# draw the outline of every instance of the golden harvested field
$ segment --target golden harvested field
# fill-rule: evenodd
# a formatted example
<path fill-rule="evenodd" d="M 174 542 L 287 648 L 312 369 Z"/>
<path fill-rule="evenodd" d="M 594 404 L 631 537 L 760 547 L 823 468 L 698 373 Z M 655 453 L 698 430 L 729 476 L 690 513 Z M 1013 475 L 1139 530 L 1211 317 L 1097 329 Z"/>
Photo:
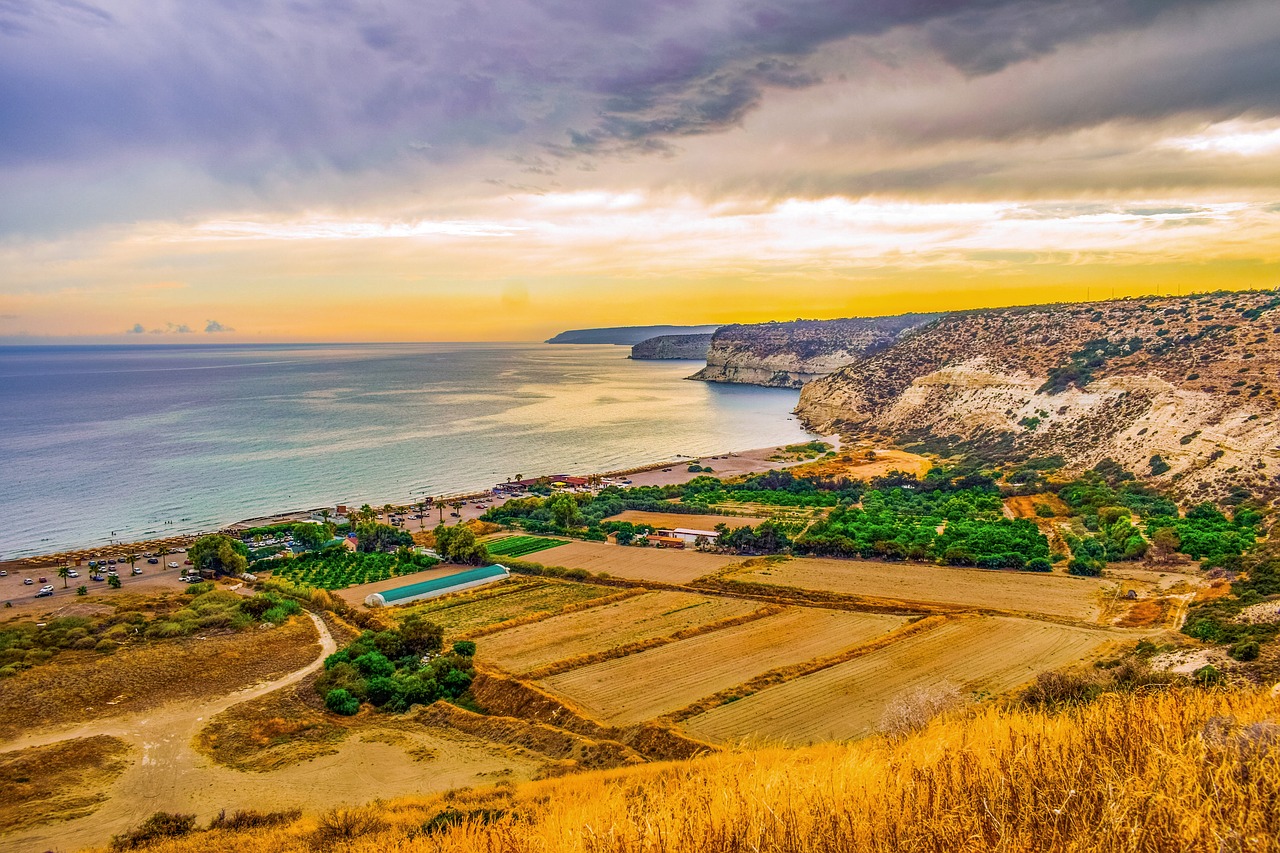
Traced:
<path fill-rule="evenodd" d="M 292 617 L 286 624 L 275 629 L 150 642 L 106 656 L 96 652 L 63 652 L 49 662 L 4 680 L 0 695 L 0 741 L 40 727 L 117 716 L 174 701 L 223 696 L 241 688 L 284 675 L 313 661 L 321 651 L 314 625 L 305 615 Z"/>
<path fill-rule="evenodd" d="M 101 735 L 70 740 L 0 754 L 0 834 L 47 822 L 72 820 L 91 814 L 108 799 L 106 790 L 129 764 L 127 744 L 118 738 Z"/>
<path fill-rule="evenodd" d="M 627 510 L 617 515 L 609 517 L 607 521 L 627 521 L 636 524 L 648 524 L 657 527 L 677 527 L 704 530 L 713 530 L 716 524 L 724 523 L 730 527 L 755 526 L 767 519 L 755 516 L 705 515 L 654 512 L 635 510 Z"/>
<path fill-rule="evenodd" d="M 698 552 L 691 549 L 676 550 L 650 547 L 622 546 L 606 543 L 575 541 L 530 557 L 533 561 L 551 565 L 569 568 L 581 568 L 596 574 L 605 573 L 613 576 L 635 580 L 650 580 L 681 585 L 715 572 L 736 561 L 736 557 Z"/>
<path fill-rule="evenodd" d="M 512 673 L 522 673 L 550 663 L 579 655 L 606 650 L 630 643 L 668 636 L 675 632 L 722 619 L 744 615 L 758 608 L 756 603 L 732 598 L 703 596 L 685 593 L 660 591 L 506 630 L 480 640 L 482 658 Z"/>
<path fill-rule="evenodd" d="M 766 567 L 754 568 L 732 574 L 733 580 L 828 591 L 897 601 L 927 603 L 1040 614 L 1086 621 L 1096 621 L 1101 611 L 1099 603 L 1100 580 L 1092 578 L 1076 578 L 1063 575 L 970 569 L 901 562 L 896 563 L 816 558 L 798 558 Z"/>
<path fill-rule="evenodd" d="M 965 691 L 1003 692 L 1031 680 L 1037 674 L 1082 660 L 1114 638 L 1106 632 L 1015 618 L 993 617 L 965 617 L 896 642 L 868 654 L 793 681 L 774 686 L 689 719 L 682 725 L 690 734 L 719 743 L 755 735 L 795 743 L 848 739 L 866 734 L 876 727 L 887 705 L 895 697 L 912 688 L 949 679 Z"/>
<path fill-rule="evenodd" d="M 518 579 L 515 583 L 494 587 L 485 587 L 444 598 L 393 609 L 396 619 L 414 612 L 441 626 L 449 636 L 540 612 L 558 613 L 563 607 L 616 593 L 617 590 L 606 587 L 552 580 L 530 580 Z"/>
<path fill-rule="evenodd" d="M 595 664 L 550 677 L 540 682 L 554 692 L 562 694 L 610 723 L 623 724 L 645 721 L 682 708 L 698 699 L 739 684 L 766 671 L 838 652 L 887 632 L 906 621 L 898 617 L 792 607 L 779 614 L 624 657 Z"/>

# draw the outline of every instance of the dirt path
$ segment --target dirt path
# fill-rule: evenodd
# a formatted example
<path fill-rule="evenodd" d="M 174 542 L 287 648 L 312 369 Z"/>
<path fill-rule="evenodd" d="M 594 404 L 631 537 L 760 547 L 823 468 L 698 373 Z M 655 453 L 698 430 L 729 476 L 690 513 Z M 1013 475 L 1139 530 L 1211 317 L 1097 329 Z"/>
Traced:
<path fill-rule="evenodd" d="M 190 743 L 207 719 L 231 707 L 298 682 L 321 667 L 325 658 L 338 647 L 323 621 L 308 612 L 317 629 L 322 653 L 311 663 L 283 677 L 204 702 L 180 702 L 136 714 L 43 732 L 6 743 L 0 753 L 98 734 L 117 736 L 133 747 L 133 765 L 114 783 L 109 801 L 92 816 L 64 823 L 55 823 L 3 839 L 4 850 L 15 852 L 49 850 L 71 850 L 106 842 L 110 835 L 140 822 L 156 810 L 172 808 L 181 791 L 200 785 L 199 771 L 209 763 L 194 752 Z"/>

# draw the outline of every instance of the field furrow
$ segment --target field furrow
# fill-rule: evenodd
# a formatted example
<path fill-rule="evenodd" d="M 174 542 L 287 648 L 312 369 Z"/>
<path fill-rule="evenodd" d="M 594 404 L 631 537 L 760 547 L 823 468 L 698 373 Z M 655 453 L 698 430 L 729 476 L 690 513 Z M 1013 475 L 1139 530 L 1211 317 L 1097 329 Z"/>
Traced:
<path fill-rule="evenodd" d="M 1006 691 L 1031 680 L 1036 674 L 1082 660 L 1113 638 L 1107 632 L 1015 618 L 985 617 L 960 619 L 928 632 L 907 638 L 862 657 L 762 691 L 687 720 L 683 725 L 690 734 L 720 743 L 747 737 L 763 737 L 794 743 L 853 738 L 874 730 L 889 703 L 897 696 L 917 686 L 949 680 L 965 691 Z"/>
<path fill-rule="evenodd" d="M 758 603 L 731 598 L 712 597 L 676 592 L 652 592 L 620 602 L 553 617 L 546 620 L 505 630 L 483 639 L 484 658 L 513 673 L 525 672 L 559 660 L 660 637 L 722 619 L 744 615 L 758 608 Z"/>
<path fill-rule="evenodd" d="M 684 707 L 700 698 L 741 683 L 762 672 L 844 650 L 893 629 L 905 621 L 898 617 L 793 607 L 780 614 L 549 677 L 541 682 L 549 689 L 568 698 L 604 720 L 618 724 L 641 722 Z"/>

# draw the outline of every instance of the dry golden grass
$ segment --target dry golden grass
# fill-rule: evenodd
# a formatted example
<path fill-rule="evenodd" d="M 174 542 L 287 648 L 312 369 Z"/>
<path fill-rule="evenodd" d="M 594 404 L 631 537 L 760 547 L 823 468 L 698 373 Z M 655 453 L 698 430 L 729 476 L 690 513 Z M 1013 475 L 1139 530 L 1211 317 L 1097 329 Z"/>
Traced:
<path fill-rule="evenodd" d="M 1115 695 L 1069 712 L 1005 711 L 989 703 L 975 712 L 936 720 L 920 734 L 900 740 L 722 753 L 687 762 L 640 766 L 498 789 L 376 804 L 346 811 L 342 824 L 360 829 L 344 835 L 339 846 L 322 830 L 338 822 L 338 815 L 305 816 L 292 824 L 242 833 L 209 832 L 157 844 L 155 853 L 191 853 L 215 849 L 229 853 L 291 853 L 333 848 L 353 853 L 497 853 L 746 853 L 750 851 L 925 853 L 968 851 L 1070 853 L 1154 853 L 1158 851 L 1219 851 L 1272 853 L 1280 836 L 1280 743 L 1276 700 L 1260 692 L 1174 691 L 1143 695 Z"/>
<path fill-rule="evenodd" d="M 120 651 L 107 657 L 96 652 L 64 652 L 47 663 L 4 680 L 0 696 L 0 740 L 6 740 L 37 727 L 80 722 L 152 708 L 175 701 L 217 697 L 259 682 L 278 678 L 313 661 L 320 652 L 317 633 L 312 622 L 304 616 L 295 616 L 279 628 L 151 642 L 137 647 L 122 647 Z"/>
<path fill-rule="evenodd" d="M 236 705 L 214 717 L 194 738 L 193 747 L 218 763 L 243 771 L 267 772 L 335 752 L 352 731 L 349 721 L 311 706 L 305 700 L 307 692 L 313 692 L 313 679 L 305 679 L 302 684 L 286 687 L 253 700 Z"/>
<path fill-rule="evenodd" d="M 77 819 L 93 813 L 107 798 L 106 791 L 128 765 L 129 746 L 115 737 L 100 735 L 0 754 L 0 834 L 46 823 Z"/>
<path fill-rule="evenodd" d="M 712 574 L 735 561 L 735 557 L 699 552 L 687 548 L 679 550 L 650 547 L 622 546 L 608 543 L 572 541 L 543 553 L 531 555 L 535 560 L 541 556 L 543 564 L 571 568 L 581 568 L 596 574 L 606 574 L 626 579 L 677 584 L 684 584 L 704 575 Z"/>
<path fill-rule="evenodd" d="M 827 457 L 791 468 L 791 472 L 796 476 L 825 477 L 843 477 L 866 480 L 886 475 L 893 470 L 922 477 L 932 466 L 932 462 L 925 457 L 899 450 L 856 448 L 840 452 L 836 457 Z"/>
<path fill-rule="evenodd" d="M 564 606 L 558 611 L 545 610 L 529 613 L 500 622 L 470 630 L 463 636 L 467 639 L 475 639 L 509 631 L 522 626 L 538 623 L 557 616 L 565 615 L 615 604 L 647 593 L 643 588 L 633 588 L 616 593 L 572 602 Z"/>
<path fill-rule="evenodd" d="M 1165 617 L 1168 602 L 1163 599 L 1154 599 L 1148 598 L 1133 602 L 1128 611 L 1115 624 L 1120 627 L 1149 627 L 1161 623 Z"/>

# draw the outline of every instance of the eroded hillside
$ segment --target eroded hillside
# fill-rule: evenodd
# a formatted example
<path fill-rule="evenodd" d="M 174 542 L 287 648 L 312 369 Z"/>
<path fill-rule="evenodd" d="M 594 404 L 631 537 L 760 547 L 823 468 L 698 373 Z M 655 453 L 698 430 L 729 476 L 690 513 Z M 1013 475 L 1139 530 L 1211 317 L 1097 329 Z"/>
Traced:
<path fill-rule="evenodd" d="M 798 413 L 818 429 L 878 433 L 894 437 L 951 440 L 1017 455 L 1062 456 L 1069 465 L 1084 467 L 1110 456 L 1132 470 L 1170 484 L 1184 498 L 1219 497 L 1239 487 L 1271 496 L 1280 491 L 1280 426 L 1276 417 L 1280 382 L 1280 297 L 1274 290 L 989 310 L 947 315 L 902 336 L 895 344 L 804 386 Z"/>
<path fill-rule="evenodd" d="M 695 359 L 704 359 L 712 339 L 712 334 L 672 335 L 662 335 L 644 340 L 632 347 L 630 358 L 638 360 Z"/>
<path fill-rule="evenodd" d="M 718 382 L 744 383 L 782 387 L 796 387 L 891 345 L 906 331 L 936 318 L 937 314 L 905 314 L 892 317 L 812 320 L 724 326 L 714 334 L 706 354 L 707 366 L 690 378 Z"/>

